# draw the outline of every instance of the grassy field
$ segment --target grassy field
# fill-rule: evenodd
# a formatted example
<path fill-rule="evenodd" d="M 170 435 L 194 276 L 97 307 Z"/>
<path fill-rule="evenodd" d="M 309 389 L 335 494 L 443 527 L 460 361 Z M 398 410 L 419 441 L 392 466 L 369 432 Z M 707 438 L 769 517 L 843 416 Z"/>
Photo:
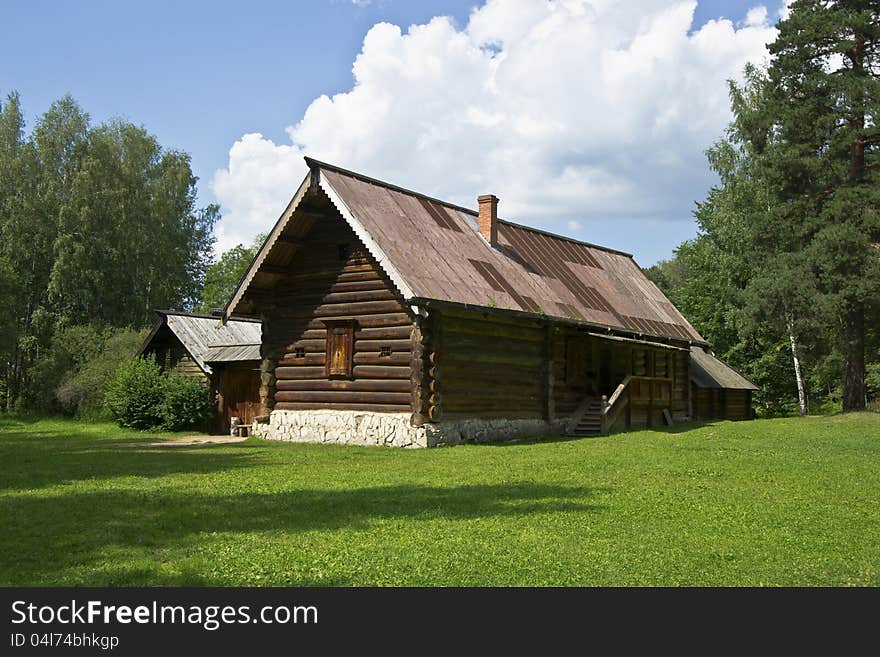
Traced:
<path fill-rule="evenodd" d="M 861 414 L 717 424 L 568 441 L 413 450 L 281 444 L 252 439 L 240 444 L 179 448 L 149 446 L 158 436 L 123 431 L 110 425 L 53 420 L 27 421 L 0 418 L 0 585 L 880 585 L 880 414 Z"/>

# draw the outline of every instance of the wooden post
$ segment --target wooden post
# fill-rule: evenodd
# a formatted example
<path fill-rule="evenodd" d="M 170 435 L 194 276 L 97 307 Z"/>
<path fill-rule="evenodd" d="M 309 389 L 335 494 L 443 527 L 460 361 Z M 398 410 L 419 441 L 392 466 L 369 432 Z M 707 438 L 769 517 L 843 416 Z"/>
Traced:
<path fill-rule="evenodd" d="M 690 380 L 690 353 L 685 354 L 685 388 L 688 407 L 688 419 L 694 419 L 693 402 L 693 395 L 692 386 Z"/>
<path fill-rule="evenodd" d="M 624 392 L 627 396 L 626 417 L 626 428 L 630 429 L 632 425 L 632 413 L 633 399 L 631 391 L 633 383 L 631 381 Z"/>
<path fill-rule="evenodd" d="M 213 426 L 214 430 L 222 434 L 225 430 L 223 419 L 225 412 L 225 401 L 222 384 L 223 380 L 223 370 L 215 368 L 212 382 L 214 391 L 215 401 L 213 411 Z"/>
<path fill-rule="evenodd" d="M 545 329 L 545 338 L 543 352 L 543 393 L 544 397 L 543 404 L 545 418 L 547 422 L 552 424 L 555 420 L 555 402 L 554 387 L 555 383 L 554 360 L 554 340 L 555 336 L 553 326 L 548 324 Z"/>

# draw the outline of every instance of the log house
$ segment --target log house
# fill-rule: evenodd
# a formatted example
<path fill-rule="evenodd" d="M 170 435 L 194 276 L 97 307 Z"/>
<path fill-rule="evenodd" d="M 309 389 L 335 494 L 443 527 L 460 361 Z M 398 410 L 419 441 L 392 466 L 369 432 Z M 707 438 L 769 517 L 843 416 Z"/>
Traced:
<path fill-rule="evenodd" d="M 256 434 L 284 440 L 413 446 L 429 446 L 545 434 L 598 435 L 629 428 L 656 427 L 691 419 L 700 387 L 691 377 L 692 349 L 696 348 L 719 369 L 727 368 L 707 351 L 710 346 L 640 269 L 630 254 L 504 221 L 497 216 L 498 197 L 480 195 L 476 212 L 306 157 L 309 171 L 224 309 L 224 318 L 249 317 L 261 322 L 259 397 L 262 415 L 254 425 Z"/>

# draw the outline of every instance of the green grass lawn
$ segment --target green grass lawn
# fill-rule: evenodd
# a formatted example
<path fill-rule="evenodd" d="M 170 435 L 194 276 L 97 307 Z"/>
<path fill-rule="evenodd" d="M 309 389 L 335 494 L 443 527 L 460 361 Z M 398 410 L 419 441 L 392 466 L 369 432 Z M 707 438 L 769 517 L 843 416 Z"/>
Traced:
<path fill-rule="evenodd" d="M 730 423 L 631 433 L 595 439 L 426 450 L 409 450 L 285 444 L 252 439 L 240 444 L 178 448 L 149 447 L 158 437 L 121 430 L 111 425 L 52 420 L 28 421 L 0 418 L 0 585 L 880 585 L 880 414 L 861 414 Z"/>

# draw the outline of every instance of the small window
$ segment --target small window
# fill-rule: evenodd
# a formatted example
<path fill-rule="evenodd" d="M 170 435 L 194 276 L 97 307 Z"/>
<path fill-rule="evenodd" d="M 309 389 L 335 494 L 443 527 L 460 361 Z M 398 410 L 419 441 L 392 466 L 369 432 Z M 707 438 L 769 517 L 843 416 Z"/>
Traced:
<path fill-rule="evenodd" d="M 294 358 L 297 359 L 301 359 L 305 358 L 305 351 L 304 347 L 296 347 L 294 350 Z"/>
<path fill-rule="evenodd" d="M 383 357 L 390 357 L 392 354 L 392 348 L 389 346 L 381 346 L 380 351 L 380 356 Z"/>
<path fill-rule="evenodd" d="M 348 261 L 350 254 L 350 245 L 346 243 L 338 244 L 338 256 L 340 261 Z"/>
<path fill-rule="evenodd" d="M 353 355 L 355 320 L 327 320 L 324 322 L 327 331 L 326 342 L 325 373 L 328 378 L 352 378 L 353 372 Z"/>

